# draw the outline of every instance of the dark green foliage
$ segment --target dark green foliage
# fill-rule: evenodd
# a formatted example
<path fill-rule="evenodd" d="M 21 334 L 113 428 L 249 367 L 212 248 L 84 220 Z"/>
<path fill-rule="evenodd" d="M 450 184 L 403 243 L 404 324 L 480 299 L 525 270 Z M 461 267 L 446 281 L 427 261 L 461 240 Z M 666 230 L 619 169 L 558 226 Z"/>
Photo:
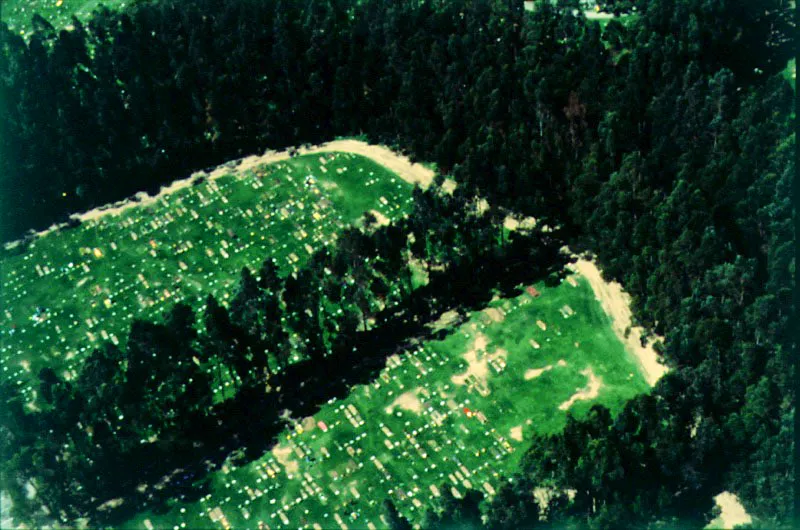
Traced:
<path fill-rule="evenodd" d="M 483 493 L 473 490 L 468 490 L 462 499 L 454 497 L 446 483 L 441 486 L 442 493 L 440 510 L 436 512 L 429 512 L 424 524 L 426 528 L 441 530 L 477 530 L 482 528 L 480 504 L 483 499 Z"/>
<path fill-rule="evenodd" d="M 564 199 L 564 166 L 580 159 L 599 130 L 613 169 L 636 142 L 630 134 L 645 132 L 646 107 L 652 96 L 667 91 L 691 60 L 700 76 L 726 67 L 740 80 L 757 81 L 782 69 L 791 51 L 792 22 L 782 2 L 736 3 L 729 7 L 686 1 L 673 6 L 662 1 L 639 6 L 637 23 L 627 28 L 613 20 L 603 37 L 597 25 L 571 15 L 568 4 L 555 9 L 545 3 L 532 14 L 524 14 L 518 3 L 485 0 L 460 6 L 451 2 L 391 2 L 343 0 L 309 3 L 205 0 L 188 4 L 172 1 L 142 2 L 119 14 L 100 7 L 86 25 L 74 20 L 72 30 L 57 32 L 41 17 L 33 19 L 36 31 L 28 43 L 5 28 L 0 36 L 2 95 L 2 239 L 18 238 L 28 228 L 43 228 L 69 213 L 122 198 L 142 189 L 152 190 L 179 175 L 261 149 L 322 140 L 337 135 L 366 133 L 373 139 L 396 143 L 438 162 L 441 168 L 480 188 L 493 200 L 496 193 L 512 198 L 516 206 L 541 215 L 549 194 Z M 692 103 L 678 107 L 695 116 Z M 625 101 L 618 109 L 605 102 Z"/>
<path fill-rule="evenodd" d="M 286 367 L 290 351 L 322 361 L 333 350 L 350 348 L 391 297 L 406 297 L 412 289 L 406 256 L 420 258 L 430 271 L 454 271 L 452 291 L 477 276 L 525 243 L 463 211 L 477 193 L 489 199 L 495 222 L 507 208 L 569 233 L 576 244 L 594 250 L 607 278 L 619 280 L 631 294 L 638 322 L 668 339 L 661 349 L 673 372 L 614 419 L 601 409 L 552 438 L 536 440 L 515 484 L 503 489 L 487 511 L 489 524 L 511 528 L 517 519 L 557 526 L 631 527 L 655 524 L 702 526 L 711 516 L 711 497 L 726 488 L 739 494 L 749 512 L 769 526 L 789 525 L 794 484 L 790 454 L 794 408 L 791 294 L 794 288 L 793 208 L 789 200 L 797 146 L 790 118 L 793 93 L 779 74 L 794 46 L 794 25 L 786 2 L 709 2 L 698 0 L 636 2 L 636 19 L 610 22 L 604 32 L 563 5 L 541 4 L 534 13 L 524 15 L 519 2 L 316 1 L 204 0 L 189 3 L 167 0 L 137 4 L 121 14 L 99 9 L 90 22 L 56 34 L 46 21 L 34 19 L 35 33 L 28 42 L 0 27 L 0 182 L 2 239 L 11 239 L 77 211 L 159 185 L 192 170 L 264 149 L 357 133 L 405 149 L 414 157 L 431 161 L 459 182 L 455 197 L 415 192 L 415 211 L 402 227 L 382 227 L 368 237 L 349 231 L 335 251 L 320 253 L 294 277 L 280 279 L 268 263 L 255 280 L 248 270 L 228 310 L 209 298 L 204 316 L 205 333 L 195 340 L 186 309 L 177 309 L 167 324 L 135 323 L 126 353 L 107 347 L 91 356 L 88 372 L 72 384 L 43 371 L 41 391 L 48 410 L 27 415 L 15 396 L 2 420 L 3 448 L 13 447 L 9 469 L 36 469 L 43 504 L 70 507 L 64 517 L 75 518 L 106 485 L 90 474 L 102 457 L 90 437 L 98 436 L 123 453 L 157 425 L 180 430 L 181 414 L 201 413 L 208 403 L 195 361 L 229 370 L 236 383 L 251 387 L 276 365 Z M 471 497 L 445 506 L 446 520 L 478 525 Z M 3 478 L 19 512 L 31 514 L 16 478 Z M 546 244 L 530 249 L 530 263 L 553 263 L 553 249 Z M 548 506 L 533 505 L 532 488 L 551 490 Z M 95 455 L 68 469 L 63 451 Z M 603 3 L 607 10 L 632 13 L 634 1 Z M 428 300 L 418 299 L 414 317 L 424 315 Z"/>
<path fill-rule="evenodd" d="M 383 503 L 384 515 L 388 523 L 389 530 L 411 530 L 412 527 L 409 521 L 398 512 L 393 502 L 389 500 L 385 500 Z"/>

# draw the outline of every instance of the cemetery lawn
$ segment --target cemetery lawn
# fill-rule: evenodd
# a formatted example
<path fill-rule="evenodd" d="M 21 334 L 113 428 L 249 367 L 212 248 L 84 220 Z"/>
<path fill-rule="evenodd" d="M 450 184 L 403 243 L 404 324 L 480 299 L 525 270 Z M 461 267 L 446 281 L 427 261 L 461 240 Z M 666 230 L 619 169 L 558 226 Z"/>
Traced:
<path fill-rule="evenodd" d="M 173 504 L 165 514 L 142 513 L 125 524 L 124 528 L 265 528 L 293 527 L 298 528 L 386 528 L 380 504 L 389 497 L 412 523 L 419 523 L 426 510 L 436 503 L 444 487 L 459 495 L 473 487 L 492 497 L 507 476 L 515 471 L 533 433 L 553 433 L 563 429 L 568 411 L 579 418 L 594 404 L 602 403 L 616 414 L 630 398 L 649 389 L 634 359 L 625 351 L 586 280 L 574 275 L 557 287 L 534 286 L 539 292 L 524 290 L 514 298 L 493 300 L 483 311 L 475 312 L 443 340 L 424 342 L 401 356 L 392 355 L 378 378 L 370 384 L 355 386 L 346 398 L 326 403 L 313 417 L 293 418 L 273 449 L 259 459 L 237 467 L 233 462 L 208 476 L 209 493 L 198 502 Z"/>
<path fill-rule="evenodd" d="M 230 174 L 164 195 L 154 202 L 84 222 L 80 227 L 55 231 L 34 240 L 22 254 L 8 249 L 0 260 L 3 272 L 0 293 L 0 378 L 19 384 L 33 409 L 35 405 L 38 370 L 49 366 L 69 380 L 77 376 L 82 360 L 104 341 L 123 344 L 133 318 L 157 320 L 178 301 L 200 310 L 208 294 L 214 294 L 223 304 L 233 296 L 243 265 L 256 272 L 265 258 L 275 258 L 283 274 L 290 274 L 304 263 L 316 249 L 332 244 L 341 230 L 359 221 L 365 211 L 375 210 L 384 219 L 396 219 L 410 211 L 412 186 L 376 162 L 356 154 L 328 153 L 297 157 L 244 171 L 230 170 Z"/>
<path fill-rule="evenodd" d="M 3 21 L 7 23 L 10 29 L 27 38 L 33 31 L 31 20 L 34 13 L 37 13 L 54 26 L 57 31 L 71 26 L 72 22 L 71 18 L 74 14 L 80 21 L 85 23 L 94 9 L 103 4 L 111 9 L 120 9 L 131 3 L 129 0 L 4 0 L 3 5 Z"/>

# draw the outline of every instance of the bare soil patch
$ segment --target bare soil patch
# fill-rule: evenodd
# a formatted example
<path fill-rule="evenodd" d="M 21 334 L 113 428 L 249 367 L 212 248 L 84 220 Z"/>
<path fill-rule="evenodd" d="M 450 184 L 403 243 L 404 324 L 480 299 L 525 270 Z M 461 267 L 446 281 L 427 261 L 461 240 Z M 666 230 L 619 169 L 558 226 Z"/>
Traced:
<path fill-rule="evenodd" d="M 69 217 L 83 222 L 98 219 L 108 215 L 118 215 L 131 208 L 153 204 L 159 199 L 180 190 L 191 186 L 199 179 L 213 180 L 226 175 L 240 173 L 261 165 L 287 160 L 291 157 L 289 149 L 280 152 L 268 151 L 262 155 L 255 155 L 221 165 L 210 173 L 199 171 L 186 178 L 174 181 L 153 196 L 143 192 L 137 193 L 134 198 L 102 206 L 80 214 L 74 214 Z M 390 170 L 404 180 L 412 184 L 419 184 L 422 188 L 426 188 L 433 182 L 434 172 L 418 163 L 413 163 L 405 156 L 399 154 L 384 146 L 372 145 L 356 140 L 338 140 L 308 148 L 301 148 L 296 151 L 300 155 L 333 152 L 352 153 L 367 157 Z M 66 225 L 62 224 L 52 226 L 35 234 L 40 237 Z"/>
<path fill-rule="evenodd" d="M 386 414 L 391 414 L 396 407 L 413 412 L 416 414 L 422 414 L 423 406 L 417 395 L 421 389 L 418 388 L 401 394 L 385 409 Z"/>
<path fill-rule="evenodd" d="M 329 191 L 333 190 L 338 188 L 338 184 L 334 182 L 326 180 L 321 180 L 319 183 L 322 188 Z"/>
<path fill-rule="evenodd" d="M 454 310 L 450 310 L 441 314 L 437 320 L 429 325 L 431 327 L 436 330 L 448 328 L 449 327 L 459 320 L 458 312 Z"/>
<path fill-rule="evenodd" d="M 713 498 L 721 510 L 721 514 L 718 518 L 711 522 L 710 527 L 732 529 L 739 525 L 745 525 L 752 522 L 752 517 L 748 514 L 736 495 L 730 492 L 726 491 Z"/>
<path fill-rule="evenodd" d="M 483 198 L 482 198 L 477 201 L 475 205 L 478 215 L 482 215 L 487 212 L 490 208 L 490 206 L 487 200 Z"/>
<path fill-rule="evenodd" d="M 124 503 L 124 498 L 115 498 L 105 502 L 96 508 L 99 511 L 105 511 L 111 509 L 117 508 Z"/>
<path fill-rule="evenodd" d="M 486 347 L 489 343 L 489 339 L 483 334 L 478 334 L 474 341 L 473 348 L 474 350 L 485 351 Z"/>
<path fill-rule="evenodd" d="M 481 396 L 486 396 L 490 393 L 488 385 L 489 365 L 490 361 L 500 358 L 505 359 L 509 353 L 505 350 L 499 349 L 490 354 L 485 351 L 489 341 L 485 335 L 479 334 L 474 340 L 472 349 L 471 349 L 463 355 L 468 364 L 467 370 L 463 373 L 451 376 L 451 380 L 454 384 L 462 386 L 467 385 L 469 390 L 475 389 Z"/>
<path fill-rule="evenodd" d="M 471 377 L 478 381 L 486 381 L 488 374 L 488 359 L 485 353 L 481 353 L 474 349 L 467 352 L 464 357 L 468 364 L 467 370 L 462 374 L 452 376 L 451 380 L 454 384 L 462 386 L 467 384 L 469 378 Z"/>
<path fill-rule="evenodd" d="M 391 220 L 378 210 L 373 209 L 369 211 L 375 216 L 378 226 L 384 226 L 390 224 Z"/>
<path fill-rule="evenodd" d="M 505 218 L 503 223 L 505 228 L 511 231 L 519 230 L 528 230 L 532 229 L 536 226 L 536 222 L 535 218 L 531 217 L 520 218 L 509 215 Z"/>
<path fill-rule="evenodd" d="M 316 428 L 316 423 L 312 415 L 307 417 L 302 420 L 302 421 L 301 425 L 304 431 L 310 431 Z"/>
<path fill-rule="evenodd" d="M 540 376 L 544 373 L 556 367 L 563 367 L 567 366 L 567 362 L 563 359 L 561 359 L 554 366 L 553 364 L 547 365 L 541 368 L 534 368 L 526 370 L 524 377 L 525 380 L 530 380 L 536 378 Z"/>
<path fill-rule="evenodd" d="M 514 427 L 510 429 L 510 433 L 509 435 L 511 439 L 521 442 L 523 439 L 522 430 L 522 426 L 520 425 Z"/>
<path fill-rule="evenodd" d="M 553 364 L 546 366 L 542 368 L 530 369 L 526 370 L 524 377 L 525 380 L 529 380 L 537 378 L 549 370 L 553 369 Z"/>
<path fill-rule="evenodd" d="M 492 320 L 490 321 L 497 323 L 505 321 L 505 314 L 500 310 L 496 308 L 488 308 L 482 311 L 482 312 L 488 316 Z"/>
<path fill-rule="evenodd" d="M 287 473 L 292 474 L 298 473 L 299 465 L 297 461 L 291 457 L 293 450 L 291 446 L 280 445 L 276 445 L 272 450 L 273 455 L 278 462 L 284 467 Z"/>
<path fill-rule="evenodd" d="M 517 229 L 519 225 L 519 222 L 511 216 L 507 216 L 504 220 L 503 227 L 511 231 L 513 231 Z"/>
<path fill-rule="evenodd" d="M 590 400 L 596 398 L 602 385 L 602 378 L 595 375 L 591 367 L 588 367 L 579 373 L 583 374 L 589 379 L 587 386 L 579 390 L 568 400 L 559 405 L 559 410 L 568 410 L 576 401 L 583 400 Z"/>

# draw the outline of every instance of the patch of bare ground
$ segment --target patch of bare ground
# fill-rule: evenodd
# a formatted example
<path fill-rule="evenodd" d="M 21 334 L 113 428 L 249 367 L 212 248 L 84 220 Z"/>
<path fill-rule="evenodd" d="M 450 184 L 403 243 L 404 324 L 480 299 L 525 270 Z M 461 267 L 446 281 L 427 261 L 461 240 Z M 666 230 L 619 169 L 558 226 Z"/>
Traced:
<path fill-rule="evenodd" d="M 492 322 L 497 323 L 503 322 L 505 319 L 505 315 L 500 309 L 494 308 L 488 308 L 481 311 L 490 318 Z"/>
<path fill-rule="evenodd" d="M 373 209 L 369 211 L 374 215 L 378 226 L 384 226 L 390 224 L 391 220 L 378 210 Z"/>
<path fill-rule="evenodd" d="M 732 529 L 738 526 L 752 523 L 752 517 L 748 514 L 736 495 L 730 492 L 726 491 L 714 497 L 716 505 L 720 508 L 721 512 L 719 516 L 710 523 L 706 528 L 717 528 Z"/>
<path fill-rule="evenodd" d="M 520 230 L 531 230 L 536 226 L 536 222 L 535 218 L 531 217 L 519 218 L 514 216 L 508 215 L 504 220 L 503 224 L 506 229 L 511 231 Z"/>
<path fill-rule="evenodd" d="M 97 507 L 97 511 L 105 511 L 111 509 L 117 508 L 124 503 L 124 498 L 115 498 L 105 502 Z"/>
<path fill-rule="evenodd" d="M 563 367 L 567 366 L 567 362 L 563 359 L 562 359 L 557 362 L 555 366 L 551 364 L 541 368 L 529 369 L 525 371 L 524 378 L 525 380 L 529 380 L 537 378 L 547 371 L 552 370 L 556 366 Z"/>
<path fill-rule="evenodd" d="M 436 330 L 445 329 L 450 327 L 459 322 L 460 318 L 458 312 L 455 310 L 451 310 L 441 314 L 437 320 L 429 324 L 428 324 L 432 329 Z"/>
<path fill-rule="evenodd" d="M 302 425 L 303 430 L 307 432 L 312 430 L 316 428 L 316 422 L 313 417 L 314 416 L 308 416 L 302 420 L 301 427 Z"/>
<path fill-rule="evenodd" d="M 461 386 L 466 385 L 470 391 L 474 389 L 483 396 L 487 396 L 490 393 L 488 385 L 489 365 L 499 360 L 504 366 L 504 360 L 508 354 L 507 350 L 498 349 L 490 354 L 485 351 L 489 341 L 485 335 L 479 334 L 474 340 L 472 348 L 463 355 L 464 359 L 468 364 L 466 371 L 451 377 L 451 381 L 455 384 Z"/>
<path fill-rule="evenodd" d="M 288 474 L 294 474 L 298 472 L 299 468 L 299 463 L 291 457 L 293 450 L 291 446 L 283 445 L 277 445 L 272 448 L 272 453 L 275 458 L 285 469 Z"/>
<path fill-rule="evenodd" d="M 551 500 L 557 491 L 553 488 L 536 487 L 532 492 L 533 496 L 540 508 L 540 515 L 544 515 Z M 572 489 L 567 489 L 563 491 L 571 501 L 573 499 L 578 491 Z"/>
<path fill-rule="evenodd" d="M 522 429 L 522 425 L 517 425 L 519 426 L 512 427 L 510 430 L 510 435 L 509 433 L 510 438 L 516 441 L 521 442 L 523 439 Z"/>
<path fill-rule="evenodd" d="M 416 414 L 422 414 L 423 406 L 417 395 L 421 389 L 419 388 L 405 392 L 397 397 L 389 406 L 384 409 L 387 414 L 392 414 L 392 413 L 396 407 L 410 411 Z"/>
<path fill-rule="evenodd" d="M 602 378 L 595 375 L 591 367 L 588 367 L 580 372 L 580 373 L 588 378 L 587 386 L 579 390 L 568 400 L 559 405 L 559 410 L 567 410 L 576 402 L 580 400 L 589 400 L 594 399 L 598 396 L 600 388 L 602 387 Z"/>

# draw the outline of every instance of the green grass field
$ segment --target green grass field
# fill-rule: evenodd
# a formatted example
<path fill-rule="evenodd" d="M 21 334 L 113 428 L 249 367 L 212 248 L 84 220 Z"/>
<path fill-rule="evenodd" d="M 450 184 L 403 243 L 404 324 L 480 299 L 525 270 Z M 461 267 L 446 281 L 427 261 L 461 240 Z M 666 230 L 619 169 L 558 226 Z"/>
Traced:
<path fill-rule="evenodd" d="M 478 488 L 491 497 L 506 475 L 515 471 L 531 433 L 553 433 L 564 427 L 567 412 L 583 416 L 594 403 L 603 403 L 616 413 L 630 397 L 649 390 L 634 361 L 628 356 L 586 281 L 579 278 L 552 288 L 536 285 L 542 296 L 535 298 L 526 292 L 512 299 L 495 300 L 484 311 L 476 312 L 444 340 L 427 342 L 401 356 L 390 356 L 386 368 L 372 384 L 355 387 L 347 398 L 328 403 L 313 417 L 293 419 L 294 427 L 282 433 L 278 446 L 261 458 L 242 466 L 227 465 L 210 476 L 211 492 L 199 502 L 173 505 L 167 514 L 143 513 L 123 526 L 136 529 L 149 528 L 383 528 L 381 502 L 391 497 L 401 512 L 416 523 L 446 487 L 461 495 L 468 488 Z"/>
<path fill-rule="evenodd" d="M 204 182 L 162 197 L 155 203 L 83 223 L 80 227 L 53 232 L 35 240 L 24 253 L 5 257 L 0 262 L 3 272 L 0 294 L 0 377 L 18 383 L 32 404 L 35 399 L 36 373 L 47 365 L 70 380 L 79 373 L 81 360 L 104 341 L 123 342 L 133 318 L 157 319 L 176 302 L 183 301 L 198 309 L 210 292 L 223 302 L 234 293 L 242 265 L 257 270 L 264 258 L 274 257 L 286 275 L 296 269 L 316 250 L 333 242 L 340 229 L 357 222 L 364 212 L 372 209 L 391 219 L 403 215 L 410 206 L 412 186 L 371 160 L 354 154 L 330 153 L 323 155 L 309 155 Z M 305 182 L 308 175 L 315 176 L 315 183 Z"/>
<path fill-rule="evenodd" d="M 127 0 L 5 0 L 2 4 L 2 20 L 14 31 L 24 36 L 30 35 L 34 31 L 30 20 L 34 13 L 38 13 L 58 30 L 71 26 L 73 14 L 82 22 L 87 20 L 92 11 L 102 4 L 112 9 L 120 9 L 131 3 Z"/>

